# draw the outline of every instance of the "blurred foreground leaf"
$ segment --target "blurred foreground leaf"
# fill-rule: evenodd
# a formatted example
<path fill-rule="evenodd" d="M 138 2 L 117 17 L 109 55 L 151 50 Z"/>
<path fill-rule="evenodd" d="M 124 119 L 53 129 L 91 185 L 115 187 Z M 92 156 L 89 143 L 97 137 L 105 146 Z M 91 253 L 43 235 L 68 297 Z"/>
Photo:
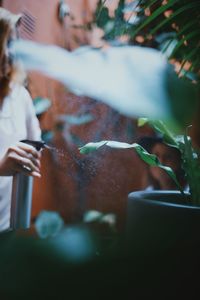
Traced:
<path fill-rule="evenodd" d="M 63 220 L 57 212 L 51 211 L 42 211 L 38 216 L 35 223 L 35 227 L 39 237 L 44 238 L 51 237 L 57 235 L 61 230 L 63 228 L 64 222 Z"/>
<path fill-rule="evenodd" d="M 72 52 L 63 49 L 57 46 L 53 46 L 43 45 L 28 41 L 18 41 L 13 44 L 13 50 L 17 58 L 22 61 L 27 70 L 37 70 L 48 76 L 60 81 L 68 87 L 73 93 L 90 97 L 103 102 L 125 115 L 131 117 L 148 117 L 154 119 L 165 119 L 165 121 L 172 119 L 184 126 L 190 122 L 196 107 L 197 101 L 196 86 L 178 78 L 175 73 L 172 66 L 168 63 L 165 57 L 157 50 L 151 48 L 136 46 L 110 47 L 107 49 L 96 49 L 89 47 L 82 47 Z"/>
<path fill-rule="evenodd" d="M 37 97 L 33 99 L 33 103 L 35 108 L 36 114 L 36 115 L 40 115 L 48 110 L 51 105 L 51 101 L 47 98 Z"/>

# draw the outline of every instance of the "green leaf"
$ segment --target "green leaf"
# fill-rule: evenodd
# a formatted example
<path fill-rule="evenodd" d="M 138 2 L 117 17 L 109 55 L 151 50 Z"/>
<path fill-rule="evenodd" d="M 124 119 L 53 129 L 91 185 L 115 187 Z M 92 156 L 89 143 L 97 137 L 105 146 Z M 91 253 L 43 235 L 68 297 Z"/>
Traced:
<path fill-rule="evenodd" d="M 138 28 L 134 30 L 133 35 L 134 36 L 142 29 L 149 24 L 154 20 L 160 15 L 162 14 L 172 6 L 180 0 L 172 0 L 170 1 L 165 5 L 162 5 L 151 14 Z"/>
<path fill-rule="evenodd" d="M 39 237 L 44 238 L 52 237 L 57 235 L 61 230 L 63 228 L 64 222 L 63 220 L 57 212 L 51 211 L 42 211 L 38 216 L 35 223 L 35 227 Z"/>
<path fill-rule="evenodd" d="M 188 11 L 193 8 L 197 8 L 198 9 L 197 7 L 199 6 L 197 2 L 192 2 L 194 3 L 191 3 L 187 5 L 183 6 L 178 9 L 176 9 L 174 13 L 173 13 L 167 18 L 166 18 L 150 31 L 150 32 L 151 35 L 155 34 L 156 31 L 163 26 L 168 23 L 172 21 L 172 19 L 173 19 L 178 15 L 184 12 L 184 11 Z M 188 13 L 190 13 L 189 11 Z"/>
<path fill-rule="evenodd" d="M 95 18 L 97 26 L 101 27 L 99 28 L 104 28 L 104 27 L 111 19 L 109 15 L 109 13 L 108 8 L 104 6 L 105 0 L 102 4 L 101 1 L 99 1 L 95 15 L 96 15 Z"/>
<path fill-rule="evenodd" d="M 33 103 L 35 108 L 36 114 L 36 115 L 40 115 L 48 110 L 51 105 L 51 101 L 47 98 L 37 97 L 33 99 Z"/>
<path fill-rule="evenodd" d="M 186 40 L 187 42 L 196 36 L 199 36 L 200 34 L 200 30 L 198 29 L 188 34 L 178 42 L 171 55 L 171 57 L 175 55 L 175 54 L 178 50 L 184 43 Z"/>
<path fill-rule="evenodd" d="M 83 154 L 88 154 L 94 151 L 95 151 L 107 143 L 107 141 L 103 141 L 94 143 L 92 142 L 88 143 L 85 145 L 79 148 L 80 153 Z"/>
<path fill-rule="evenodd" d="M 138 126 L 140 127 L 146 125 L 144 124 L 148 124 L 149 119 L 147 118 L 139 118 L 138 121 Z"/>
<path fill-rule="evenodd" d="M 136 143 L 131 144 L 115 141 L 100 141 L 102 142 L 92 143 L 92 142 L 87 144 L 79 149 L 81 153 L 86 154 L 97 150 L 103 146 L 107 146 L 111 148 L 120 149 L 129 149 L 133 148 L 142 160 L 148 164 L 148 165 L 158 167 L 163 169 L 172 179 L 176 184 L 179 190 L 183 193 L 183 191 L 179 183 L 178 182 L 175 174 L 171 168 L 167 166 L 162 165 L 159 161 L 157 157 L 153 154 L 148 153 L 145 149 L 138 144 Z"/>
<path fill-rule="evenodd" d="M 158 167 L 164 170 L 169 176 L 176 184 L 178 189 L 183 193 L 183 190 L 179 183 L 173 170 L 169 167 L 161 164 L 158 159 L 156 155 L 148 153 L 144 148 L 139 145 L 135 143 L 134 146 L 134 148 L 141 159 L 149 165 L 152 166 Z"/>
<path fill-rule="evenodd" d="M 175 136 L 174 135 L 168 128 L 164 123 L 162 120 L 154 120 L 146 118 L 139 118 L 138 121 L 138 126 L 142 126 L 146 124 L 147 124 L 157 132 L 162 135 L 164 142 L 170 146 L 172 146 L 178 148 L 178 143 Z"/>
<path fill-rule="evenodd" d="M 96 222 L 101 223 L 106 223 L 110 226 L 114 226 L 116 222 L 116 216 L 114 214 L 110 213 L 103 213 L 99 211 L 95 210 L 90 210 L 86 212 L 83 217 L 83 221 L 86 223 Z"/>
<path fill-rule="evenodd" d="M 199 104 L 199 85 L 195 84 L 190 81 L 183 78 L 179 78 L 175 75 L 171 73 L 171 76 L 168 76 L 167 79 L 166 85 L 168 86 L 169 100 L 169 105 L 170 105 L 173 112 L 174 120 L 179 120 L 179 124 L 182 124 L 182 128 L 184 128 L 192 123 L 192 121 L 194 117 L 195 112 L 198 108 Z"/>
<path fill-rule="evenodd" d="M 193 94 L 194 86 L 190 87 L 187 92 L 188 85 L 184 87 L 185 83 L 179 79 L 172 68 L 160 54 L 160 52 L 151 48 L 126 46 L 122 47 L 109 47 L 105 50 L 99 50 L 88 47 L 82 47 L 73 52 L 70 52 L 59 47 L 42 45 L 36 43 L 25 41 L 17 41 L 15 45 L 15 51 L 24 63 L 26 70 L 37 70 L 47 75 L 60 81 L 67 86 L 70 91 L 80 96 L 83 95 L 105 103 L 125 115 L 131 117 L 142 117 L 173 119 L 178 122 L 181 121 L 180 125 L 185 126 L 185 121 L 191 121 L 195 108 L 191 103 L 197 101 L 197 96 Z M 53 57 L 57 57 L 56 63 Z M 190 99 L 190 103 L 188 104 L 188 99 Z M 48 50 L 48 57 L 46 54 Z"/>
<path fill-rule="evenodd" d="M 199 46 L 195 48 L 188 54 L 184 56 L 184 59 L 181 65 L 180 70 L 178 73 L 178 74 L 182 74 L 184 76 L 188 75 L 188 76 L 190 75 L 186 73 L 188 72 L 183 69 L 183 68 L 186 63 L 186 62 L 190 61 L 191 58 L 199 52 L 200 46 L 199 44 Z M 191 80 L 195 80 L 195 79 L 194 75 L 192 79 L 191 77 Z M 196 78 L 197 80 L 197 75 Z"/>
<path fill-rule="evenodd" d="M 163 43 L 162 43 L 161 47 L 162 47 L 161 51 L 165 53 L 166 51 L 171 54 L 166 56 L 168 57 L 172 57 L 172 53 L 174 49 L 178 42 L 178 38 L 182 38 L 180 37 L 188 31 L 191 32 L 191 27 L 197 28 L 196 27 L 198 20 L 196 19 L 194 20 L 189 21 L 184 24 L 183 25 L 178 32 L 174 32 L 174 36 L 172 36 L 171 40 L 170 38 Z M 162 33 L 166 35 L 168 33 Z M 168 49 L 170 46 L 170 52 Z M 157 36 L 156 39 L 157 41 Z"/>
<path fill-rule="evenodd" d="M 41 139 L 48 144 L 49 143 L 53 140 L 54 134 L 52 131 L 48 131 L 42 130 L 42 135 Z"/>
<path fill-rule="evenodd" d="M 84 213 L 83 217 L 83 221 L 87 223 L 88 221 L 88 223 L 96 221 L 98 221 L 98 223 L 101 219 L 103 215 L 103 213 L 95 210 L 91 210 L 87 211 L 86 213 Z"/>
<path fill-rule="evenodd" d="M 184 141 L 180 146 L 182 155 L 183 163 L 183 168 L 185 171 L 190 190 L 192 201 L 193 204 L 200 205 L 200 184 L 199 186 L 200 178 L 200 167 L 199 162 L 200 156 L 199 158 L 199 153 L 194 150 L 192 146 L 191 138 L 187 135 L 185 133 L 184 137 Z"/>

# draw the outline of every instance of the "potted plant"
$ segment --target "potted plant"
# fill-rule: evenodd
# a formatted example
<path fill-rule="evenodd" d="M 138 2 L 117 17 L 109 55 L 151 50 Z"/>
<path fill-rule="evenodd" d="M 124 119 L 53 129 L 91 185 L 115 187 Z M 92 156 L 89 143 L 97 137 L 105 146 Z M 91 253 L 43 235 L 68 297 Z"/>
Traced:
<path fill-rule="evenodd" d="M 149 246 L 157 246 L 159 240 L 159 246 L 158 249 L 169 249 L 170 247 L 174 248 L 185 249 L 184 251 L 195 248 L 200 241 L 198 237 L 200 207 L 199 180 L 200 173 L 199 156 L 199 151 L 193 148 L 190 137 L 187 135 L 178 136 L 174 137 L 166 128 L 162 127 L 163 122 L 159 121 L 154 122 L 150 121 L 151 126 L 158 131 L 163 133 L 164 140 L 167 144 L 180 149 L 182 161 L 182 166 L 185 172 L 185 176 L 187 180 L 189 188 L 188 192 L 181 191 L 150 191 L 152 192 L 141 191 L 130 193 L 128 197 L 128 219 L 127 230 L 133 230 L 139 219 L 143 220 L 143 225 L 140 232 L 140 241 L 143 235 L 143 242 L 148 243 Z M 152 245 L 152 241 L 157 242 Z M 147 238 L 151 236 L 151 240 Z"/>
<path fill-rule="evenodd" d="M 128 149 L 133 148 L 137 153 L 141 159 L 151 166 L 162 168 L 175 183 L 178 189 L 165 191 L 161 190 L 148 191 L 144 190 L 130 193 L 128 197 L 127 222 L 127 232 L 128 242 L 135 247 L 145 250 L 148 245 L 148 249 L 154 251 L 160 249 L 167 251 L 171 247 L 190 247 L 200 241 L 198 234 L 200 223 L 200 193 L 199 180 L 200 174 L 199 153 L 192 145 L 191 139 L 187 134 L 181 135 L 174 135 L 161 120 L 151 120 L 140 118 L 138 124 L 141 126 L 147 123 L 163 136 L 164 142 L 172 147 L 178 148 L 181 153 L 182 164 L 189 187 L 189 191 L 185 192 L 181 186 L 175 174 L 171 168 L 161 164 L 156 155 L 148 153 L 143 147 L 136 143 L 130 144 L 113 141 L 103 141 L 95 143 L 89 143 L 80 148 L 80 153 L 89 153 L 98 149 L 104 146 L 120 149 Z"/>
<path fill-rule="evenodd" d="M 134 144 L 130 145 L 113 141 L 104 141 L 94 144 L 88 144 L 90 151 L 87 146 L 80 149 L 81 153 L 91 151 L 104 145 L 114 148 L 134 148 L 140 157 L 149 164 L 163 168 L 176 183 L 177 187 L 177 191 L 142 191 L 134 192 L 128 195 L 127 227 L 128 237 L 133 245 L 141 250 L 151 246 L 153 251 L 156 249 L 168 249 L 173 245 L 183 248 L 187 245 L 195 244 L 199 241 L 198 237 L 199 221 L 199 205 L 200 201 L 199 186 L 200 167 L 199 166 L 199 152 L 192 147 L 191 140 L 187 134 L 180 136 L 174 136 L 161 121 L 156 121 L 140 119 L 140 125 L 148 121 L 149 125 L 162 134 L 165 141 L 168 145 L 178 148 L 181 151 L 183 166 L 189 186 L 189 193 L 183 191 L 174 175 L 169 168 L 160 164 L 156 157 L 149 154 L 138 145 Z M 199 61 L 198 57 L 199 41 L 199 30 L 197 30 L 199 22 L 199 1 L 197 0 L 192 2 L 179 0 L 175 1 L 170 0 L 161 2 L 157 1 L 133 1 L 127 4 L 127 1 L 120 0 L 113 16 L 109 15 L 109 11 L 104 1 L 99 0 L 97 10 L 95 16 L 95 21 L 104 33 L 104 39 L 108 42 L 113 41 L 123 44 L 119 37 L 126 36 L 126 43 L 156 48 L 162 51 L 169 60 L 175 63 L 175 67 L 179 77 L 197 84 L 199 83 Z M 184 111 L 184 105 L 177 104 L 181 98 L 177 97 L 173 105 L 174 110 L 177 114 L 176 117 L 183 120 L 184 112 L 189 116 L 189 111 L 194 108 L 193 104 Z M 188 124 L 185 120 L 183 123 Z M 175 86 L 172 90 L 176 90 Z M 140 242 L 144 247 L 141 247 Z"/>

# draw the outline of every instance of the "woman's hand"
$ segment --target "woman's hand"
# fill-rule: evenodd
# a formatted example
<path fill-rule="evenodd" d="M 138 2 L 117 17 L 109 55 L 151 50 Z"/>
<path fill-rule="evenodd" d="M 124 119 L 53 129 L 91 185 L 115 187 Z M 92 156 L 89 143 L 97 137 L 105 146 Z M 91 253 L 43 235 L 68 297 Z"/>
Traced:
<path fill-rule="evenodd" d="M 18 143 L 8 148 L 7 152 L 6 153 L 0 162 L 0 176 L 11 176 L 17 173 L 17 172 L 22 173 L 26 175 L 37 177 L 41 177 L 40 170 L 40 161 L 41 153 L 38 151 L 32 146 L 25 143 L 19 142 Z"/>

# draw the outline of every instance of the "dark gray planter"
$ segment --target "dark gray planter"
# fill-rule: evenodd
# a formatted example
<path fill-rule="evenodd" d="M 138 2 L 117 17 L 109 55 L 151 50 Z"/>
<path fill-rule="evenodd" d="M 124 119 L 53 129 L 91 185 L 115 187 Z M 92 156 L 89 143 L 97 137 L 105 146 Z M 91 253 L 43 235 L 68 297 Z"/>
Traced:
<path fill-rule="evenodd" d="M 164 253 L 173 253 L 179 251 L 183 254 L 187 254 L 195 255 L 195 251 L 199 253 L 200 239 L 200 207 L 194 206 L 188 204 L 188 199 L 182 197 L 181 193 L 177 191 L 139 191 L 137 192 L 133 192 L 128 195 L 128 203 L 127 220 L 126 235 L 128 247 L 130 251 L 146 254 L 151 253 L 163 254 Z"/>

